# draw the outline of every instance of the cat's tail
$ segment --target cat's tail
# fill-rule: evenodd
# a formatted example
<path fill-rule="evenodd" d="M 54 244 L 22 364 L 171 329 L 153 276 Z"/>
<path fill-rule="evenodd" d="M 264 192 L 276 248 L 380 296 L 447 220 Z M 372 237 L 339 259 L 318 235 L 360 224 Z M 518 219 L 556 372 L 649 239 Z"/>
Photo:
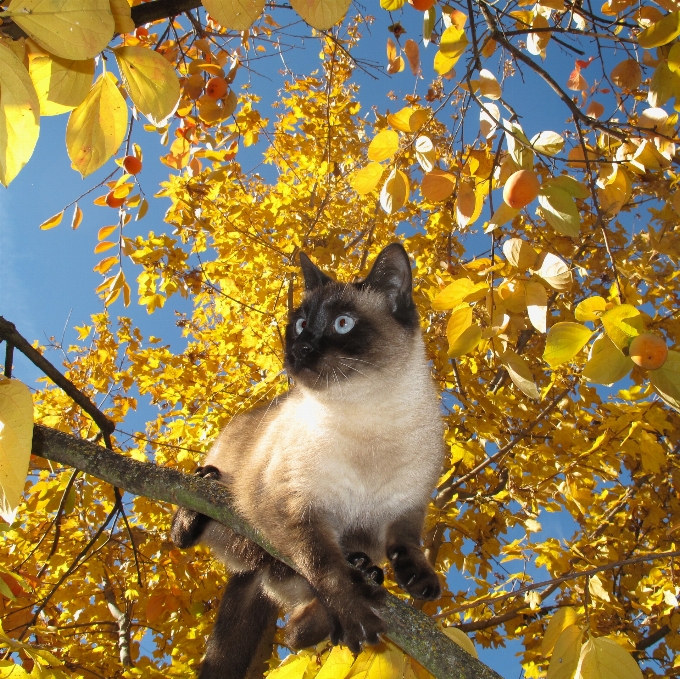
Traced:
<path fill-rule="evenodd" d="M 274 625 L 278 616 L 278 607 L 265 593 L 261 583 L 260 570 L 231 574 L 221 600 L 218 615 L 208 642 L 206 651 L 198 679 L 244 679 L 255 660 L 266 632 Z M 266 658 L 271 654 L 271 647 L 267 643 Z M 253 667 L 253 673 L 258 669 Z"/>

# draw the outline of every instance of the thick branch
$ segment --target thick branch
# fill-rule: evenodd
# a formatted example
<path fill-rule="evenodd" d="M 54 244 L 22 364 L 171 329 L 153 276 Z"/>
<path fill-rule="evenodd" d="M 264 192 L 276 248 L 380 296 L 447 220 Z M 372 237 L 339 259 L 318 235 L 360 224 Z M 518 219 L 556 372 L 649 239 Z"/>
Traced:
<path fill-rule="evenodd" d="M 36 424 L 33 437 L 33 454 L 79 469 L 128 492 L 161 501 L 183 506 L 211 517 L 255 541 L 272 554 L 294 568 L 292 563 L 277 552 L 231 508 L 229 492 L 220 483 L 184 474 L 176 470 L 134 460 L 83 440 Z M 388 628 L 387 637 L 420 663 L 439 679 L 502 679 L 498 674 L 468 654 L 445 636 L 431 619 L 395 596 L 389 595 L 382 616 Z"/>
<path fill-rule="evenodd" d="M 131 8 L 131 14 L 133 22 L 138 26 L 155 21 L 168 18 L 173 17 L 196 8 L 202 6 L 201 0 L 157 0 L 153 2 L 142 3 Z"/>

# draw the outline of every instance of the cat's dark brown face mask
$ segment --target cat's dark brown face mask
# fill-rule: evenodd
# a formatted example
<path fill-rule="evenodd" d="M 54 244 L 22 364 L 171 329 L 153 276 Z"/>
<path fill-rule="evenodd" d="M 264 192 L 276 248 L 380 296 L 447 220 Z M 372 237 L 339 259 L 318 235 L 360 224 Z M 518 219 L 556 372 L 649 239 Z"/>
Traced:
<path fill-rule="evenodd" d="M 418 317 L 412 297 L 412 279 L 409 259 L 403 247 L 395 243 L 385 248 L 379 255 L 366 279 L 358 283 L 340 284 L 326 275 L 303 254 L 299 255 L 307 292 L 302 303 L 291 315 L 286 332 L 286 370 L 296 381 L 312 389 L 319 390 L 345 385 L 349 382 L 374 374 L 376 370 L 394 369 L 418 323 Z"/>

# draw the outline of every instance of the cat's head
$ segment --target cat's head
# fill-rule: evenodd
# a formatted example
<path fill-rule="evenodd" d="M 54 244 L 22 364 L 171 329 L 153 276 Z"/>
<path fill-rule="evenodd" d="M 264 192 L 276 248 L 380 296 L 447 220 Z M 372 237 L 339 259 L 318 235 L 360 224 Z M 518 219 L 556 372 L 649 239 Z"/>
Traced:
<path fill-rule="evenodd" d="M 380 372 L 398 370 L 410 356 L 414 333 L 419 332 L 418 316 L 412 296 L 412 278 L 410 262 L 405 250 L 400 244 L 394 243 L 382 250 L 365 280 L 355 283 L 338 283 L 324 273 L 301 252 L 300 261 L 305 283 L 305 295 L 301 305 L 291 314 L 286 331 L 286 369 L 297 383 L 314 390 L 337 389 L 343 390 L 354 383 L 373 378 Z"/>

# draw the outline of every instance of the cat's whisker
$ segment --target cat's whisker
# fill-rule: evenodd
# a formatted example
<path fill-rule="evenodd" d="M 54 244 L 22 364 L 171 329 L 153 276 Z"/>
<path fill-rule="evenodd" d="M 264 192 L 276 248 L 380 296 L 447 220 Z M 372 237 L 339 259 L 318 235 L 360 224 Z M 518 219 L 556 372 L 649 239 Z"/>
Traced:
<path fill-rule="evenodd" d="M 349 364 L 341 363 L 342 366 L 347 368 L 353 370 L 366 377 L 367 376 L 366 373 L 365 373 L 350 365 Z"/>
<path fill-rule="evenodd" d="M 346 381 L 350 381 L 349 380 L 348 376 L 343 373 L 339 366 L 338 365 L 338 370 L 343 377 L 344 377 Z M 342 364 L 343 366 L 347 367 L 349 367 L 344 364 Z"/>
<path fill-rule="evenodd" d="M 343 360 L 350 360 L 364 363 L 371 366 L 378 367 L 375 363 L 368 361 L 352 357 L 342 355 L 342 356 L 337 357 Z"/>

